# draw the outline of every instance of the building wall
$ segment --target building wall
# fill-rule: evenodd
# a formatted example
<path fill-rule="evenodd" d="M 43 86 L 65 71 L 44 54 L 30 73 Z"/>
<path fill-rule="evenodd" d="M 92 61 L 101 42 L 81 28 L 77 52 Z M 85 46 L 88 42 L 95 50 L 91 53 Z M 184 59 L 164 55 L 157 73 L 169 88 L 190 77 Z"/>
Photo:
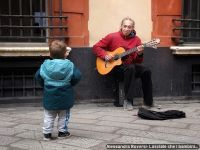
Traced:
<path fill-rule="evenodd" d="M 83 78 L 75 88 L 76 101 L 96 101 L 101 102 L 105 99 L 113 100 L 114 82 L 112 76 L 102 76 L 97 73 L 95 62 L 96 58 L 92 52 L 92 45 L 110 32 L 114 32 L 119 30 L 121 20 L 125 17 L 128 16 L 134 19 L 136 23 L 136 28 L 137 34 L 141 37 L 142 41 L 148 41 L 153 37 L 160 37 L 162 43 L 158 49 L 146 48 L 144 55 L 144 65 L 148 67 L 152 70 L 153 90 L 154 97 L 194 96 L 191 85 L 192 81 L 192 64 L 199 64 L 199 56 L 195 55 L 191 56 L 179 56 L 173 55 L 170 49 L 171 41 L 172 22 L 173 16 L 178 17 L 179 10 L 171 12 L 171 9 L 176 9 L 178 5 L 179 0 L 164 0 L 160 1 L 154 0 L 139 0 L 89 0 L 89 14 L 87 14 L 87 10 L 83 8 L 84 12 L 79 7 L 75 10 L 68 10 L 69 6 L 71 6 L 69 2 L 65 2 L 64 12 L 72 18 L 72 20 L 68 20 L 72 30 L 68 31 L 70 36 L 72 36 L 70 43 L 73 49 L 70 55 L 70 58 L 81 71 L 83 75 Z M 40 102 L 42 95 L 42 89 L 35 83 L 34 74 L 45 58 L 37 51 L 32 51 L 38 54 L 36 55 L 24 55 L 19 57 L 8 55 L 1 57 L 0 64 L 1 73 L 0 78 L 0 103 L 19 102 L 31 102 L 37 98 Z M 136 92 L 136 97 L 142 97 L 141 83 L 138 80 Z M 80 5 L 85 0 L 73 1 L 69 1 L 75 5 Z M 161 7 L 165 8 L 168 12 L 172 13 L 168 15 L 161 9 Z M 77 31 L 82 27 L 84 25 L 84 31 L 82 32 Z M 87 21 L 88 19 L 88 30 L 85 30 Z M 84 3 L 85 8 L 87 8 L 87 3 Z M 80 15 L 83 19 L 81 23 Z M 198 91 L 195 95 L 200 95 Z M 20 52 L 23 54 L 26 52 L 22 51 Z M 9 54 L 6 50 L 5 54 Z M 157 4 L 161 2 L 164 4 Z M 79 20 L 78 24 L 75 23 Z M 167 21 L 165 25 L 165 20 Z"/>
<path fill-rule="evenodd" d="M 135 28 L 137 32 L 137 34 L 141 37 L 142 41 L 149 41 L 151 38 L 152 27 L 151 14 L 151 1 L 149 0 L 139 0 L 141 1 L 135 0 L 89 0 L 89 20 L 88 24 L 89 36 L 89 46 L 91 46 L 107 34 L 111 32 L 114 32 L 119 30 L 121 21 L 123 18 L 128 16 L 134 19 L 134 20 L 136 24 Z"/>
<path fill-rule="evenodd" d="M 186 97 L 192 97 L 200 94 L 200 93 L 193 93 L 192 88 L 192 65 L 199 63 L 199 56 L 187 56 L 185 57 L 172 55 L 171 50 L 166 47 L 161 47 L 157 49 L 147 48 L 144 54 L 144 60 L 143 65 L 147 66 L 152 72 L 153 92 L 153 97 Z M 113 78 L 110 74 L 103 76 L 98 74 L 95 63 L 96 60 L 93 53 L 92 54 L 92 50 L 89 46 L 88 48 L 77 48 L 72 52 L 70 57 L 74 62 L 79 67 L 83 74 L 83 77 L 79 85 L 74 88 L 76 89 L 77 101 L 92 100 L 102 101 L 104 99 L 108 98 L 113 99 L 113 93 L 115 85 Z M 135 92 L 135 97 L 142 97 L 141 82 L 142 81 L 138 80 Z M 80 57 L 84 57 L 84 55 L 88 59 L 80 59 Z"/>
<path fill-rule="evenodd" d="M 167 100 L 167 97 L 178 97 L 176 96 L 186 97 L 199 95 L 200 93 L 192 93 L 192 71 L 191 69 L 193 64 L 199 64 L 199 57 L 195 56 L 189 56 L 185 57 L 175 56 L 171 54 L 171 50 L 168 48 L 160 48 L 156 50 L 151 48 L 146 48 L 146 51 L 144 55 L 144 65 L 150 68 L 152 72 L 153 92 L 153 97 L 165 97 Z M 35 83 L 34 76 L 35 72 L 39 67 L 46 57 L 24 58 L 17 57 L 15 58 L 5 58 L 1 59 L 0 67 L 1 71 L 0 76 L 0 103 L 27 102 L 32 102 L 37 100 L 40 102 L 42 98 L 42 89 L 39 85 Z M 98 74 L 95 63 L 96 59 L 92 51 L 91 47 L 84 47 L 80 48 L 74 48 L 70 55 L 69 59 L 73 61 L 76 66 L 81 70 L 82 74 L 82 79 L 79 84 L 75 86 L 75 90 L 76 102 L 112 102 L 114 98 L 115 83 L 114 80 L 110 74 L 103 76 Z M 137 84 L 135 92 L 135 97 L 142 97 L 141 82 L 140 80 L 137 80 Z"/>

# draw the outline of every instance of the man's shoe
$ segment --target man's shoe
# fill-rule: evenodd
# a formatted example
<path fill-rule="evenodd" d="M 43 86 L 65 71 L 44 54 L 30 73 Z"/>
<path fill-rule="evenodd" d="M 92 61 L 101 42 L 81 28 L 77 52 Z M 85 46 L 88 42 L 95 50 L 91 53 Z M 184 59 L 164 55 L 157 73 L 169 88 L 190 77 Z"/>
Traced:
<path fill-rule="evenodd" d="M 124 106 L 118 103 L 119 102 L 115 102 L 113 103 L 115 107 L 122 107 Z"/>
<path fill-rule="evenodd" d="M 46 134 L 44 134 L 43 140 L 48 141 L 52 140 L 52 134 L 50 133 Z"/>
<path fill-rule="evenodd" d="M 62 138 L 60 139 L 65 138 L 66 138 L 71 136 L 70 132 L 59 132 L 58 134 L 58 138 Z"/>
<path fill-rule="evenodd" d="M 133 110 L 133 106 L 131 102 L 127 100 L 124 100 L 124 102 L 123 106 L 124 110 L 130 111 Z"/>

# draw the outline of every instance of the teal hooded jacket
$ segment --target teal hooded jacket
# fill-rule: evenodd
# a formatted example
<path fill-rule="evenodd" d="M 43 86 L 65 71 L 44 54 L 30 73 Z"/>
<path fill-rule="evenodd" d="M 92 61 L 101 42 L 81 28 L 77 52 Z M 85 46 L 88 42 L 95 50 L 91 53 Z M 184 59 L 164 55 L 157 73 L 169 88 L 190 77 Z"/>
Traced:
<path fill-rule="evenodd" d="M 71 61 L 67 59 L 49 59 L 45 60 L 36 73 L 35 76 L 36 79 L 43 88 L 44 89 L 43 102 L 43 107 L 48 110 L 65 110 L 70 108 L 73 107 L 74 103 L 74 95 L 73 86 L 77 84 L 80 81 L 81 77 L 81 73 L 79 69 L 77 69 Z"/>

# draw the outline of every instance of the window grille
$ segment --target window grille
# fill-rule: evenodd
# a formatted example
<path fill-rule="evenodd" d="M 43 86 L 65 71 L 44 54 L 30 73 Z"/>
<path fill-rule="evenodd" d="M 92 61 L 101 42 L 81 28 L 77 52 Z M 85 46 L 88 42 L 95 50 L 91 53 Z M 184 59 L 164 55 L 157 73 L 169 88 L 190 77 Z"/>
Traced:
<path fill-rule="evenodd" d="M 22 97 L 37 96 L 41 96 L 42 94 L 42 88 L 35 80 L 35 76 L 34 76 L 37 69 L 38 68 L 28 68 L 24 67 L 22 68 L 1 68 L 0 79 L 0 97 Z"/>
<path fill-rule="evenodd" d="M 193 65 L 192 68 L 192 91 L 195 92 L 200 92 L 200 65 Z"/>
<path fill-rule="evenodd" d="M 67 19 L 67 16 L 64 16 L 62 10 L 62 0 L 56 0 L 59 6 L 59 11 L 54 13 L 53 2 L 56 2 L 52 0 L 1 0 L 0 11 L 0 42 L 46 42 L 50 39 L 56 39 L 67 40 L 68 36 L 66 35 L 67 29 L 66 23 Z"/>
<path fill-rule="evenodd" d="M 175 27 L 173 30 L 174 36 L 172 37 L 172 41 L 173 40 L 179 44 L 200 44 L 200 1 L 198 0 L 183 0 L 183 7 L 182 18 L 180 19 L 173 19 L 173 20 Z M 175 36 L 175 35 L 179 35 L 180 36 Z"/>

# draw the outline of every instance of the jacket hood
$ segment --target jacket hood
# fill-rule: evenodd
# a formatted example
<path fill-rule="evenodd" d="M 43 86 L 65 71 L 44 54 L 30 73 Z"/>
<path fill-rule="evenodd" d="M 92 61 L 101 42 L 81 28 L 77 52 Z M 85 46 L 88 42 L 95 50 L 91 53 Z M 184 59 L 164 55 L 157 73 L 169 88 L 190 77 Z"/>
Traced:
<path fill-rule="evenodd" d="M 44 61 L 44 62 L 41 66 L 40 70 L 40 74 L 44 80 L 44 83 L 48 85 L 58 86 L 62 86 L 70 83 L 67 82 L 69 82 L 73 73 L 73 69 L 74 65 L 73 64 L 70 60 L 64 59 L 54 59 L 52 60 L 48 59 Z"/>

